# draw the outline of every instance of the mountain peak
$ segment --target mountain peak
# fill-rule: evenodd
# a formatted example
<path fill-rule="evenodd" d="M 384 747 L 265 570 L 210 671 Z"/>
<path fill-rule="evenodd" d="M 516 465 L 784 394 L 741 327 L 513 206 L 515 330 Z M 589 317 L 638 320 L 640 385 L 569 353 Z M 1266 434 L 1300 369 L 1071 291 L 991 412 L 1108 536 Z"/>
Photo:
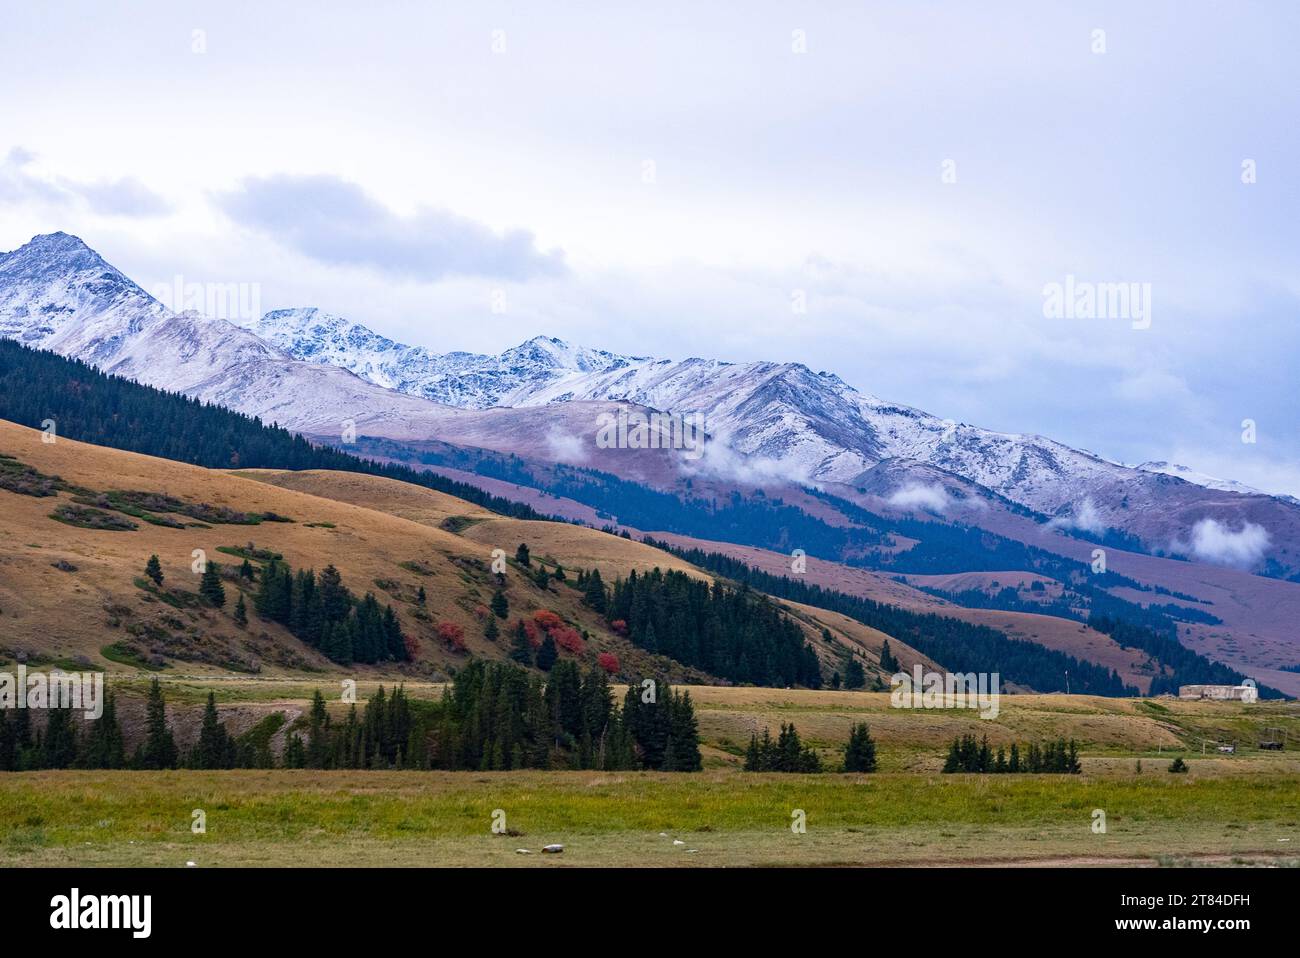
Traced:
<path fill-rule="evenodd" d="M 553 336 L 539 335 L 501 354 L 501 360 L 510 363 L 523 362 L 561 370 L 580 372 L 597 372 L 622 367 L 633 359 L 606 351 L 575 345 Z"/>
<path fill-rule="evenodd" d="M 81 270 L 102 268 L 111 269 L 102 257 L 77 236 L 60 231 L 35 236 L 27 243 L 15 250 L 5 254 L 0 254 L 0 261 L 10 273 L 47 275 L 57 273 L 70 273 Z"/>

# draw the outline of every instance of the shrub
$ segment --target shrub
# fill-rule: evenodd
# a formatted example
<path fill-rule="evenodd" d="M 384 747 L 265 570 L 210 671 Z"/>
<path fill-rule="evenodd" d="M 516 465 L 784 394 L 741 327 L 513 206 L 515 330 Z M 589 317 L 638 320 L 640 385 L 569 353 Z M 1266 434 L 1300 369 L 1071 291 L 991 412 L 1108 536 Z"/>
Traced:
<path fill-rule="evenodd" d="M 620 663 L 618 657 L 612 653 L 605 652 L 599 654 L 597 661 L 599 666 L 611 675 L 620 671 Z"/>
<path fill-rule="evenodd" d="M 436 628 L 438 638 L 454 651 L 461 652 L 466 649 L 464 628 L 452 622 L 443 621 L 438 624 Z"/>
<path fill-rule="evenodd" d="M 561 648 L 575 655 L 580 654 L 584 651 L 585 645 L 579 633 L 570 627 L 566 626 L 553 630 L 550 634 L 557 645 Z"/>
<path fill-rule="evenodd" d="M 547 632 L 551 632 L 556 629 L 562 627 L 564 623 L 561 617 L 552 611 L 546 610 L 539 610 L 533 614 L 533 619 L 535 623 Z"/>

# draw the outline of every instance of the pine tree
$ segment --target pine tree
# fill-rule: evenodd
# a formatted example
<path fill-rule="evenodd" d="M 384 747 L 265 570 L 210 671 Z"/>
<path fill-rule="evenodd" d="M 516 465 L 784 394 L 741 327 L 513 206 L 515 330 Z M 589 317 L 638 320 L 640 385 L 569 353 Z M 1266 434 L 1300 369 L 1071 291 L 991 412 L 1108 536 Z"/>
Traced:
<path fill-rule="evenodd" d="M 853 725 L 845 750 L 843 771 L 848 772 L 868 773 L 875 771 L 877 766 L 875 744 L 870 735 L 868 726 L 864 723 Z"/>
<path fill-rule="evenodd" d="M 489 616 L 484 631 L 484 636 L 489 641 L 495 642 L 499 636 L 500 631 L 497 624 L 497 620 L 495 616 Z"/>
<path fill-rule="evenodd" d="M 221 581 L 218 563 L 208 560 L 200 581 L 199 592 L 202 597 L 213 606 L 219 608 L 225 605 L 226 598 L 224 588 Z"/>
<path fill-rule="evenodd" d="M 207 700 L 202 720 L 198 742 L 195 747 L 191 766 L 202 769 L 218 769 L 231 767 L 233 763 L 233 746 L 225 726 L 220 723 L 215 703 L 215 694 L 210 691 Z"/>
<path fill-rule="evenodd" d="M 145 570 L 146 577 L 153 581 L 156 586 L 161 586 L 164 579 L 164 577 L 157 554 L 153 554 L 146 563 Z"/>
<path fill-rule="evenodd" d="M 107 692 L 100 717 L 90 724 L 86 739 L 78 757 L 78 767 L 102 769 L 120 769 L 126 766 L 125 746 L 121 728 L 116 715 L 115 695 L 111 692 Z"/>
<path fill-rule="evenodd" d="M 533 579 L 535 585 L 542 590 L 547 590 L 549 585 L 549 576 L 545 568 L 540 562 L 534 574 Z"/>
<path fill-rule="evenodd" d="M 330 722 L 324 699 L 319 689 L 314 691 L 308 722 L 308 737 L 305 766 L 313 768 L 323 768 L 328 766 L 329 750 L 327 739 Z"/>
<path fill-rule="evenodd" d="M 864 668 L 855 655 L 851 653 L 845 666 L 845 673 L 844 684 L 847 689 L 859 689 L 864 687 L 866 683 L 866 677 Z"/>
<path fill-rule="evenodd" d="M 526 543 L 520 543 L 516 552 L 516 561 L 521 565 L 525 567 L 530 566 L 530 553 Z"/>
<path fill-rule="evenodd" d="M 558 658 L 558 651 L 555 641 L 548 633 L 544 638 L 536 654 L 536 666 L 544 672 L 550 672 Z"/>
<path fill-rule="evenodd" d="M 887 638 L 882 644 L 879 661 L 880 666 L 882 671 L 891 675 L 897 673 L 899 669 L 899 663 L 890 649 Z"/>
<path fill-rule="evenodd" d="M 422 584 L 418 589 L 416 601 L 419 606 L 423 607 L 426 605 L 427 597 L 425 589 Z"/>
<path fill-rule="evenodd" d="M 669 770 L 689 772 L 702 769 L 702 759 L 699 748 L 698 728 L 691 699 L 689 692 L 684 691 L 680 693 L 673 693 L 670 704 L 670 720 L 669 743 L 666 750 L 664 769 Z"/>
<path fill-rule="evenodd" d="M 72 766 L 77 759 L 77 748 L 76 731 L 69 708 L 53 708 L 48 710 L 48 719 L 37 755 L 37 762 L 40 768 L 63 769 Z"/>
<path fill-rule="evenodd" d="M 252 581 L 254 577 L 254 571 L 253 567 L 248 559 L 244 558 L 239 571 L 239 574 L 241 578 L 247 581 Z"/>
<path fill-rule="evenodd" d="M 247 613 L 245 599 L 242 591 L 239 596 L 233 611 L 233 619 L 238 625 L 242 627 L 247 625 Z"/>
<path fill-rule="evenodd" d="M 283 767 L 288 768 L 306 768 L 306 755 L 301 736 L 297 734 L 293 734 L 286 745 L 283 757 Z"/>
<path fill-rule="evenodd" d="M 944 765 L 942 771 L 945 773 L 955 773 L 964 770 L 963 765 L 960 745 L 958 739 L 954 738 L 952 742 Z"/>
<path fill-rule="evenodd" d="M 607 594 L 598 570 L 593 570 L 586 578 L 584 585 L 584 603 L 598 613 L 604 615 L 607 610 Z"/>
<path fill-rule="evenodd" d="M 511 648 L 509 654 L 512 660 L 524 666 L 531 666 L 533 662 L 533 650 L 528 638 L 524 622 L 521 618 L 517 623 Z"/>
<path fill-rule="evenodd" d="M 165 704 L 160 684 L 157 678 L 153 678 L 146 702 L 146 739 L 140 752 L 141 766 L 147 769 L 168 769 L 175 768 L 177 764 L 177 748 L 171 733 L 166 724 Z"/>
<path fill-rule="evenodd" d="M 508 602 L 502 590 L 499 587 L 494 593 L 490 603 L 490 609 L 497 617 L 503 620 L 508 619 L 509 607 Z"/>

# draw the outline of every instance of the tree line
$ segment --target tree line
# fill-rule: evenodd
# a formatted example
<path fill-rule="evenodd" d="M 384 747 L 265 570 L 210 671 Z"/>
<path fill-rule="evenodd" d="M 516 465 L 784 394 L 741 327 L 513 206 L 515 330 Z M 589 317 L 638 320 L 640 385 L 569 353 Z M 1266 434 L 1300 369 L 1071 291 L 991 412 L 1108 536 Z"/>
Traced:
<path fill-rule="evenodd" d="M 620 707 L 604 670 L 594 667 L 583 673 L 572 660 L 558 660 L 545 679 L 514 664 L 474 660 L 461 669 L 439 703 L 410 703 L 400 687 L 387 696 L 382 688 L 369 700 L 360 716 L 354 704 L 341 722 L 332 719 L 319 692 L 314 697 L 304 737 L 295 736 L 286 750 L 286 764 L 317 768 L 407 768 L 457 770 L 572 769 L 695 771 L 702 767 L 697 724 L 689 692 L 673 690 L 666 682 L 652 680 L 629 686 Z"/>
<path fill-rule="evenodd" d="M 341 575 L 333 565 L 327 566 L 318 576 L 314 570 L 299 570 L 295 573 L 285 560 L 273 558 L 256 574 L 246 560 L 241 575 L 255 574 L 259 584 L 254 599 L 254 607 L 260 617 L 283 624 L 291 633 L 335 662 L 341 664 L 409 661 L 411 650 L 392 605 L 381 607 L 372 592 L 357 600 L 343 583 Z"/>
<path fill-rule="evenodd" d="M 815 689 L 822 686 L 820 663 L 799 626 L 767 597 L 746 587 L 729 588 L 720 582 L 711 584 L 676 570 L 663 571 L 657 568 L 645 574 L 632 571 L 626 579 L 620 578 L 607 590 L 598 571 L 579 571 L 575 585 L 583 592 L 585 604 L 604 615 L 613 630 L 628 637 L 636 646 L 734 682 L 768 686 L 802 686 Z"/>
<path fill-rule="evenodd" d="M 157 770 L 179 768 L 212 769 L 269 767 L 274 763 L 265 736 L 256 734 L 256 728 L 238 739 L 230 735 L 223 723 L 219 721 L 213 692 L 208 695 L 197 741 L 186 751 L 178 747 L 168 724 L 165 701 L 158 679 L 153 679 L 146 697 L 144 737 L 132 751 L 127 749 L 118 713 L 116 695 L 107 691 L 100 717 L 77 723 L 71 708 L 46 709 L 47 721 L 43 729 L 32 726 L 30 709 L 0 710 L 0 772 L 67 768 Z"/>
<path fill-rule="evenodd" d="M 782 723 L 777 738 L 773 739 L 768 728 L 764 728 L 761 736 L 753 732 L 745 754 L 743 770 L 757 772 L 815 773 L 823 770 L 821 758 L 812 747 L 803 745 L 794 723 Z M 856 723 L 851 729 L 849 738 L 844 747 L 843 759 L 840 771 L 848 773 L 873 773 L 877 767 L 876 745 L 866 723 Z"/>
<path fill-rule="evenodd" d="M 1030 742 L 1023 755 L 1017 742 L 1011 744 L 1009 754 L 1004 746 L 999 746 L 994 754 L 985 735 L 978 743 L 973 735 L 966 735 L 953 739 L 942 770 L 945 773 L 1028 773 L 1032 774 L 1051 773 L 1080 774 L 1082 769 L 1078 757 L 1077 742 L 1073 739 L 1059 739 L 1041 744 Z"/>
<path fill-rule="evenodd" d="M 1065 675 L 1068 671 L 1072 692 L 1108 696 L 1138 695 L 1138 689 L 1124 684 L 1117 672 L 1025 640 L 1011 638 L 992 628 L 936 614 L 912 611 L 755 569 L 723 553 L 679 548 L 647 537 L 643 541 L 708 571 L 778 597 L 840 613 L 900 639 L 952 672 L 998 671 L 1003 679 L 1044 692 L 1065 691 Z"/>

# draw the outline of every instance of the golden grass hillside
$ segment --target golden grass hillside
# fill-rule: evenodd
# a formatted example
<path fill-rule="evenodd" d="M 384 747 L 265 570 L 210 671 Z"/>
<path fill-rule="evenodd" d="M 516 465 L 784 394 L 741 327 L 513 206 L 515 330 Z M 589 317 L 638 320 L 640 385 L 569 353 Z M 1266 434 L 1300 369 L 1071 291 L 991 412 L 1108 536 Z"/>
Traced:
<path fill-rule="evenodd" d="M 283 487 L 371 508 L 440 529 L 454 529 L 463 540 L 477 545 L 481 554 L 490 556 L 493 549 L 502 547 L 510 556 L 519 542 L 527 542 L 535 557 L 570 568 L 599 568 L 606 582 L 655 567 L 678 570 L 711 582 L 713 577 L 672 555 L 642 543 L 573 524 L 519 519 L 501 516 L 439 492 L 380 477 L 319 470 L 295 471 L 249 470 L 238 473 Z M 939 668 L 932 660 L 896 638 L 835 612 L 783 600 L 781 604 L 799 621 L 828 669 L 839 668 L 846 648 L 850 647 L 862 657 L 868 670 L 878 669 L 879 653 L 886 638 L 896 656 L 908 667 L 919 662 L 927 668 Z M 836 641 L 828 647 L 819 636 L 824 627 L 831 631 Z"/>
<path fill-rule="evenodd" d="M 519 542 L 527 542 L 536 558 L 570 568 L 599 568 L 606 580 L 658 566 L 708 576 L 649 546 L 583 527 L 504 518 L 446 494 L 379 477 L 330 472 L 218 471 L 63 439 L 46 444 L 38 431 L 0 421 L 0 462 L 61 480 L 57 494 L 38 496 L 0 487 L 0 658 L 128 668 L 149 667 L 196 673 L 261 672 L 269 675 L 335 670 L 330 662 L 275 623 L 262 621 L 251 611 L 245 628 L 230 615 L 238 594 L 252 586 L 227 577 L 227 604 L 219 611 L 197 602 L 196 549 L 232 574 L 250 548 L 281 555 L 294 569 L 336 566 L 355 595 L 373 592 L 381 603 L 392 604 L 406 632 L 420 641 L 416 662 L 402 672 L 436 678 L 468 660 L 468 656 L 503 657 L 509 646 L 508 635 L 490 643 L 483 635 L 484 616 L 497 581 L 490 568 L 494 548 L 512 555 Z M 616 653 L 625 668 L 664 671 L 678 681 L 708 678 L 634 648 L 582 605 L 577 591 L 556 582 L 544 591 L 511 563 L 506 574 L 510 620 L 548 608 L 588 633 L 587 659 L 604 650 Z M 830 669 L 852 648 L 872 670 L 885 635 L 833 613 L 787 604 Z M 166 514 L 167 526 L 117 511 L 107 500 L 117 493 L 148 494 L 202 508 L 202 516 L 286 518 L 249 524 Z M 438 638 L 438 624 L 446 622 L 464 629 L 466 650 L 455 651 Z M 165 578 L 160 590 L 143 578 L 145 562 L 158 554 Z M 895 640 L 891 645 L 906 664 L 929 661 Z M 82 510 L 66 522 L 53 517 L 68 508 Z M 117 528 L 93 528 L 106 515 Z M 415 601 L 420 587 L 427 593 L 423 607 Z M 831 644 L 820 637 L 823 627 L 832 631 Z"/>

